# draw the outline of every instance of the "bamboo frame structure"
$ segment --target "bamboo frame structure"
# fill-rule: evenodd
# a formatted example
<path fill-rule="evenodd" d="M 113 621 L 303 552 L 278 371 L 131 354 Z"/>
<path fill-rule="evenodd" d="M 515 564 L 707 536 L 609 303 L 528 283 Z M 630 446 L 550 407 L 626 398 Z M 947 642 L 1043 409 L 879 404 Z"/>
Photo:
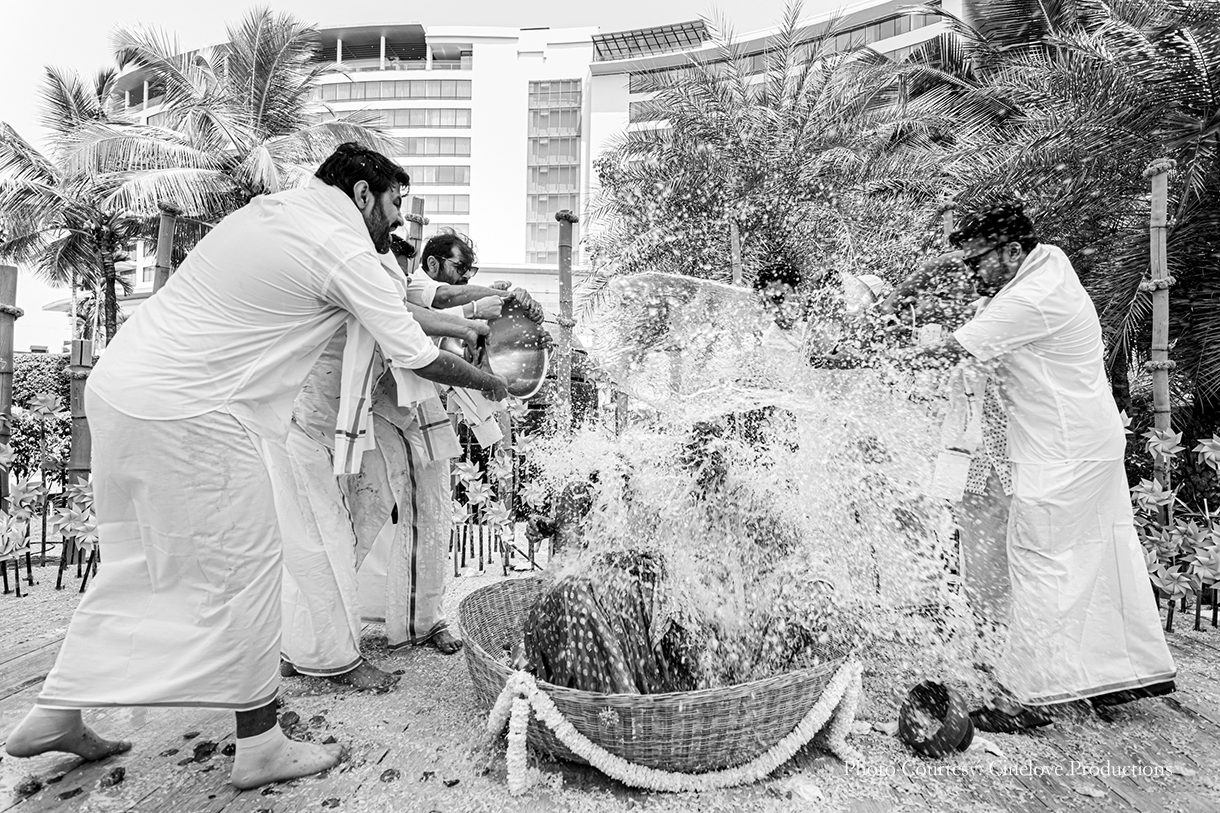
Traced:
<path fill-rule="evenodd" d="M 177 218 L 182 214 L 180 210 L 163 202 L 160 206 L 161 213 L 159 222 L 156 252 L 156 263 L 154 268 L 153 293 L 159 291 L 167 281 L 172 272 L 172 255 Z"/>
<path fill-rule="evenodd" d="M 731 220 L 729 225 L 730 229 L 730 248 L 732 283 L 735 287 L 743 284 L 743 274 L 741 244 L 739 228 L 736 222 Z"/>
<path fill-rule="evenodd" d="M 70 379 L 71 446 L 66 469 L 68 482 L 74 484 L 86 482 L 91 470 L 91 438 L 84 403 L 84 391 L 88 375 L 93 365 L 93 341 L 76 339 L 72 341 L 68 371 Z"/>
<path fill-rule="evenodd" d="M 16 305 L 18 271 L 16 267 L 11 265 L 0 265 L 0 444 L 6 445 L 10 442 L 12 409 L 13 357 L 15 321 L 23 313 Z M 4 466 L 0 471 L 0 508 L 7 511 L 9 490 L 8 478 L 9 470 Z"/>
<path fill-rule="evenodd" d="M 425 199 L 420 196 L 412 196 L 410 200 L 410 214 L 406 219 L 407 240 L 415 250 L 415 254 L 408 264 L 413 272 L 418 266 L 421 260 L 423 244 L 423 228 L 430 221 L 424 216 Z"/>
<path fill-rule="evenodd" d="M 1155 429 L 1165 432 L 1171 431 L 1172 423 L 1169 393 L 1169 373 L 1175 364 L 1169 359 L 1169 288 L 1174 283 L 1168 272 L 1167 255 L 1167 234 L 1168 174 L 1174 167 L 1173 159 L 1161 158 L 1152 162 L 1143 175 L 1151 182 L 1151 204 L 1149 238 L 1150 260 L 1150 281 L 1141 285 L 1142 289 L 1152 292 L 1152 326 L 1151 361 L 1146 365 L 1152 373 Z M 1171 487 L 1168 459 L 1158 454 L 1154 458 L 1154 476 L 1164 489 Z"/>
<path fill-rule="evenodd" d="M 572 329 L 576 323 L 573 318 L 572 263 L 572 240 L 573 225 L 579 221 L 578 216 L 569 210 L 561 210 L 554 215 L 560 225 L 558 250 L 559 260 L 560 314 L 557 320 L 560 328 L 556 364 L 556 381 L 558 390 L 556 422 L 563 432 L 568 432 L 572 429 L 573 417 L 571 394 L 572 352 Z"/>

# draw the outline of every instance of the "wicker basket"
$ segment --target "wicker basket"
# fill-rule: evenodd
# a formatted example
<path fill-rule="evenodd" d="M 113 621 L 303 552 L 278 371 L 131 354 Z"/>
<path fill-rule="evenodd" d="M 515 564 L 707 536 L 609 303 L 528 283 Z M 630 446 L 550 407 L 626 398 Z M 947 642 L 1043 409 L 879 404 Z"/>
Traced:
<path fill-rule="evenodd" d="M 789 733 L 814 705 L 845 657 L 836 656 L 817 666 L 727 688 L 650 695 L 594 693 L 537 682 L 576 729 L 602 748 L 632 763 L 673 772 L 702 773 L 741 765 L 761 755 Z M 489 711 L 513 672 L 504 662 L 505 645 L 513 646 L 521 640 L 524 621 L 545 587 L 542 578 L 511 579 L 476 590 L 460 602 L 459 615 L 464 634 L 466 658 L 477 699 Z M 534 748 L 555 758 L 585 763 L 559 742 L 545 725 L 531 717 L 527 739 Z"/>

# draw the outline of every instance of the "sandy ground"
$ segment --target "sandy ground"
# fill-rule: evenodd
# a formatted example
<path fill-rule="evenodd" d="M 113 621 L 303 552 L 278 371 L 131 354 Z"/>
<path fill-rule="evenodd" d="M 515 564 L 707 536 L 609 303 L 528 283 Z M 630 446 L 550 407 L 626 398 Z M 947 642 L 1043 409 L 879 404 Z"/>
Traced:
<path fill-rule="evenodd" d="M 363 640 L 367 655 L 382 668 L 403 673 L 401 685 L 389 695 L 367 695 L 309 677 L 284 680 L 282 714 L 293 737 L 318 741 L 333 739 L 349 747 L 350 759 L 330 774 L 226 798 L 223 794 L 231 758 L 218 748 L 214 759 L 182 760 L 180 750 L 192 747 L 185 722 L 178 747 L 124 761 L 126 780 L 110 792 L 94 793 L 75 810 L 191 810 L 281 812 L 313 810 L 384 811 L 614 811 L 963 810 L 1130 810 L 1136 793 L 1125 785 L 1088 776 L 1063 776 L 1050 787 L 1002 772 L 1025 765 L 1066 766 L 1069 754 L 1083 763 L 1132 762 L 1131 742 L 1145 749 L 1141 760 L 1165 767 L 1158 777 L 1137 783 L 1140 790 L 1172 803 L 1147 809 L 1220 810 L 1220 727 L 1202 725 L 1156 701 L 1125 706 L 1103 718 L 1084 708 L 1067 709 L 1052 728 L 1035 735 L 980 735 L 971 751 L 943 760 L 919 760 L 886 730 L 896 716 L 894 682 L 875 668 L 870 676 L 852 743 L 866 755 L 866 765 L 855 770 L 811 747 L 770 779 L 750 787 L 705 794 L 655 795 L 623 787 L 587 768 L 551 763 L 540 763 L 548 784 L 519 799 L 507 794 L 503 740 L 486 736 L 484 711 L 475 703 L 464 655 L 446 657 L 427 647 L 389 654 L 380 627 L 371 626 Z M 34 570 L 39 583 L 26 599 L 0 595 L 0 646 L 11 647 L 61 635 L 79 596 L 74 571 L 67 590 L 54 591 L 54 567 Z M 1180 660 L 1182 698 L 1220 709 L 1220 648 L 1220 630 L 1177 633 L 1203 654 Z M 199 772 L 192 795 L 147 808 L 140 802 L 172 773 Z M 471 572 L 452 582 L 446 598 L 454 618 L 460 598 L 499 577 Z M 48 763 L 28 762 L 43 780 L 55 781 Z M 5 758 L 6 774 L 16 767 Z"/>

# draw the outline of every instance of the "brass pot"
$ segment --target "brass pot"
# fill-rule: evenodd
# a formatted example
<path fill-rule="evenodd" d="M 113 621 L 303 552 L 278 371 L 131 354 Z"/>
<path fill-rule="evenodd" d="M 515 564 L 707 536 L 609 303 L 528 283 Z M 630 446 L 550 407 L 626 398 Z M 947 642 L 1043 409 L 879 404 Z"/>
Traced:
<path fill-rule="evenodd" d="M 543 326 L 529 319 L 522 308 L 516 302 L 506 300 L 503 305 L 501 316 L 489 322 L 490 333 L 483 339 L 484 351 L 483 355 L 491 372 L 506 377 L 508 393 L 515 397 L 525 399 L 532 397 L 540 388 L 545 379 L 549 364 L 550 337 Z"/>

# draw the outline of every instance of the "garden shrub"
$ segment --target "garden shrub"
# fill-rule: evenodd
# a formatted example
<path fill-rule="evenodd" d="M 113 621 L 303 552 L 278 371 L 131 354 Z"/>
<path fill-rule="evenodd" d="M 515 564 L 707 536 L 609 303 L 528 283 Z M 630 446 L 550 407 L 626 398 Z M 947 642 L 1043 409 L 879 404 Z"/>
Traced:
<path fill-rule="evenodd" d="M 13 472 L 19 477 L 36 477 L 38 473 L 43 428 L 42 423 L 36 415 L 23 409 L 14 408 L 11 429 L 10 445 L 13 451 Z M 71 445 L 71 419 L 66 413 L 59 413 L 46 422 L 46 467 L 48 471 L 48 482 L 62 483 Z"/>
<path fill-rule="evenodd" d="M 26 408 L 31 398 L 42 393 L 49 393 L 58 396 L 63 406 L 67 408 L 70 396 L 70 381 L 65 372 L 70 358 L 65 354 L 31 353 L 14 353 L 14 365 L 12 403 L 16 407 Z"/>

